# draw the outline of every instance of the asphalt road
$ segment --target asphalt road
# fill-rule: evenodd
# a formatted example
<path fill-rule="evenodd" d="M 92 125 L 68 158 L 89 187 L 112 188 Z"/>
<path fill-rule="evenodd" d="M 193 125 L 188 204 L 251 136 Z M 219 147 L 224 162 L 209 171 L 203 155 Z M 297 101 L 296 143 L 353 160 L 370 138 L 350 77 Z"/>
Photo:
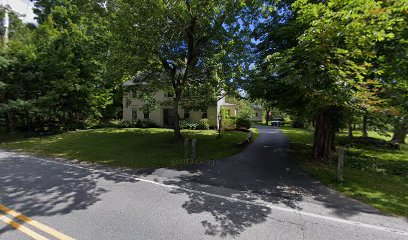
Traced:
<path fill-rule="evenodd" d="M 278 129 L 269 127 L 260 127 L 260 135 L 255 142 L 239 154 L 221 161 L 203 163 L 175 169 L 128 170 L 97 166 L 58 159 L 42 158 L 0 150 L 0 239 L 178 239 L 338 239 L 408 239 L 408 219 L 386 216 L 366 205 L 346 197 L 321 185 L 302 173 L 294 164 L 288 152 L 288 140 Z"/>

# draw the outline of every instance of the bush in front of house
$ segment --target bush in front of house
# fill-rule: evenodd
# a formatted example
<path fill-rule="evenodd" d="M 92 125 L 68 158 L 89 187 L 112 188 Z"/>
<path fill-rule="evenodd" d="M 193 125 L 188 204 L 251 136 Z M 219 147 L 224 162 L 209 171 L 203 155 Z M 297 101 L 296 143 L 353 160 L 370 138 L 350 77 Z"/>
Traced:
<path fill-rule="evenodd" d="M 155 128 L 159 127 L 156 123 L 149 119 L 145 119 L 145 121 L 144 119 L 142 123 L 143 127 L 144 128 Z"/>
<path fill-rule="evenodd" d="M 121 128 L 128 128 L 132 126 L 132 123 L 128 121 L 124 120 L 120 120 L 118 123 L 118 126 Z"/>
<path fill-rule="evenodd" d="M 144 126 L 144 124 L 142 120 L 140 119 L 138 119 L 134 121 L 133 120 L 132 127 L 139 128 L 143 128 Z"/>
<path fill-rule="evenodd" d="M 222 124 L 222 129 L 225 130 L 229 131 L 230 130 L 235 130 L 236 128 L 236 118 L 232 117 L 228 117 L 230 116 L 226 117 L 223 117 L 221 124 Z"/>
<path fill-rule="evenodd" d="M 124 120 L 120 120 L 117 125 L 121 128 L 155 128 L 159 126 L 154 122 L 151 120 L 147 119 L 142 121 L 143 120 L 138 119 L 131 122 L 129 121 Z"/>
<path fill-rule="evenodd" d="M 181 119 L 179 123 L 181 129 L 194 130 L 208 130 L 209 128 L 209 124 L 208 119 L 202 119 L 197 123 L 188 122 L 187 120 L 183 119 Z"/>
<path fill-rule="evenodd" d="M 209 123 L 208 119 L 201 119 L 199 122 L 197 127 L 199 127 L 196 129 L 204 130 L 208 130 L 210 126 Z"/>
<path fill-rule="evenodd" d="M 198 128 L 198 123 L 192 123 L 185 120 L 181 120 L 183 121 L 180 121 L 180 128 L 182 129 L 193 130 L 197 130 Z"/>
<path fill-rule="evenodd" d="M 249 119 L 247 118 L 237 118 L 236 121 L 236 128 L 240 130 L 243 129 L 247 130 L 250 129 L 251 125 L 251 123 Z"/>

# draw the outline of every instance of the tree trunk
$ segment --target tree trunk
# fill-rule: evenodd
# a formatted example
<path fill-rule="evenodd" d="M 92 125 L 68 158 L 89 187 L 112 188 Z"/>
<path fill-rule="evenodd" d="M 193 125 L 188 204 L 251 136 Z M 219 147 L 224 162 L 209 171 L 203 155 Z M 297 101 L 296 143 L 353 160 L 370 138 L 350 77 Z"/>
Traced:
<path fill-rule="evenodd" d="M 180 116 L 178 111 L 180 98 L 178 97 L 180 96 L 176 96 L 174 99 L 174 109 L 175 113 L 174 126 L 174 141 L 179 141 L 183 139 L 183 137 L 180 130 Z"/>
<path fill-rule="evenodd" d="M 331 114 L 334 107 L 328 107 L 328 108 L 320 110 L 315 123 L 316 125 L 314 136 L 313 153 L 313 158 L 318 161 L 327 161 L 331 158 L 332 152 L 335 148 L 335 128 Z"/>
<path fill-rule="evenodd" d="M 265 117 L 266 123 L 267 126 L 269 122 L 269 113 L 270 113 L 269 109 L 266 109 L 266 115 Z"/>
<path fill-rule="evenodd" d="M 349 138 L 352 138 L 353 136 L 353 117 L 354 116 L 350 115 L 348 123 L 348 134 Z"/>
<path fill-rule="evenodd" d="M 363 122 L 362 131 L 363 137 L 367 137 L 366 138 L 368 137 L 367 121 L 368 118 L 366 114 L 363 116 Z"/>
<path fill-rule="evenodd" d="M 31 121 L 30 114 L 28 110 L 26 110 L 26 121 L 27 131 L 30 132 L 31 132 Z"/>
<path fill-rule="evenodd" d="M 6 119 L 9 133 L 10 132 L 14 132 L 14 126 L 13 122 L 12 115 L 10 112 L 10 111 L 9 109 L 6 113 Z"/>
<path fill-rule="evenodd" d="M 406 143 L 405 142 L 405 140 L 408 130 L 408 123 L 403 116 L 402 118 L 395 121 L 394 127 L 394 131 L 393 136 L 391 140 L 391 142 L 402 144 Z"/>

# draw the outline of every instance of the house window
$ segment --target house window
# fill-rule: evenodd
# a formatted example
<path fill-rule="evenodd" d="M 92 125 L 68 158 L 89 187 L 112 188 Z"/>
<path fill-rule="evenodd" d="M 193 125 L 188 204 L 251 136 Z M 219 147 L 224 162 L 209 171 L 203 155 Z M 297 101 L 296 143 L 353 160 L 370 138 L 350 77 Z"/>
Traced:
<path fill-rule="evenodd" d="M 132 108 L 132 120 L 137 120 L 137 108 Z"/>
<path fill-rule="evenodd" d="M 202 113 L 202 119 L 204 119 L 208 118 L 208 116 L 207 111 L 206 111 Z"/>
<path fill-rule="evenodd" d="M 258 112 L 257 113 L 256 111 L 255 116 L 258 117 Z"/>
<path fill-rule="evenodd" d="M 168 91 L 164 93 L 164 97 L 169 98 L 170 98 L 174 96 L 172 92 L 170 91 Z"/>
<path fill-rule="evenodd" d="M 190 117 L 190 112 L 185 110 L 184 113 L 184 119 L 189 119 Z"/>
<path fill-rule="evenodd" d="M 150 117 L 150 113 L 148 112 L 144 112 L 144 119 L 149 119 Z"/>

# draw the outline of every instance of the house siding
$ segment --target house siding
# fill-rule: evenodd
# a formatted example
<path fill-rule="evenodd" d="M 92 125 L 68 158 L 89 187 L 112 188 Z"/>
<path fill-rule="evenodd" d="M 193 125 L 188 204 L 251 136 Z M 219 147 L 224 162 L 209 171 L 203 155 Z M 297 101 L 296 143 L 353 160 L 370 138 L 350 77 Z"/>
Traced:
<path fill-rule="evenodd" d="M 123 120 L 128 121 L 132 121 L 132 109 L 137 107 L 137 119 L 144 120 L 143 116 L 143 112 L 142 108 L 144 104 L 144 102 L 136 98 L 132 98 L 132 94 L 129 93 L 123 97 Z M 159 107 L 152 111 L 150 113 L 149 119 L 161 127 L 164 127 L 164 123 L 163 109 L 173 109 L 173 107 L 168 105 L 160 105 Z M 217 101 L 217 105 L 212 106 L 207 109 L 207 119 L 208 117 L 210 127 L 215 128 L 217 127 L 217 116 L 219 103 Z M 187 121 L 198 123 L 201 119 L 203 112 L 201 111 L 190 111 L 190 117 Z M 164 97 L 164 91 L 159 91 L 154 94 L 156 101 L 161 102 L 171 101 L 171 98 Z M 180 117 L 183 118 L 184 114 L 184 110 L 180 107 L 178 110 Z"/>

